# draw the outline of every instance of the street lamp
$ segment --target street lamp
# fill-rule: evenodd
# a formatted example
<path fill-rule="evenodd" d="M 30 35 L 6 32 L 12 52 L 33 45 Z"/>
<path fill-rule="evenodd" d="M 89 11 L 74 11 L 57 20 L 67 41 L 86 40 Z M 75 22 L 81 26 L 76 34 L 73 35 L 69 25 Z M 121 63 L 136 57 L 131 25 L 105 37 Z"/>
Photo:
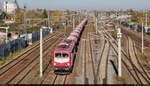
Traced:
<path fill-rule="evenodd" d="M 26 19 L 26 6 L 24 6 L 24 28 L 25 40 L 27 40 L 27 35 L 26 24 L 27 24 Z"/>

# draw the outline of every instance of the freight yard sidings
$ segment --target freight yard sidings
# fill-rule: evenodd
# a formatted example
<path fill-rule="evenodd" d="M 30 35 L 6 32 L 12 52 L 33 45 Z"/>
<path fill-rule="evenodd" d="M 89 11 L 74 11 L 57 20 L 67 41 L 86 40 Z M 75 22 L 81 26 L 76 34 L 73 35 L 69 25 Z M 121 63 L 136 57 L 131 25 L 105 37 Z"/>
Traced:
<path fill-rule="evenodd" d="M 98 10 L 91 11 L 87 10 L 72 10 L 67 9 L 67 11 L 42 9 L 28 10 L 25 4 L 23 9 L 18 9 L 15 14 L 9 14 L 7 11 L 7 7 L 0 15 L 0 31 L 2 36 L 0 39 L 3 40 L 0 44 L 0 84 L 45 84 L 56 85 L 61 84 L 66 85 L 91 84 L 89 85 L 109 84 L 122 85 L 126 84 L 145 85 L 150 85 L 150 31 L 149 24 L 150 12 L 148 9 L 145 11 L 139 11 L 131 9 L 129 10 L 121 10 L 117 11 L 113 10 L 110 11 Z M 13 20 L 12 15 L 16 15 Z M 8 8 L 10 3 L 7 2 Z M 14 22 L 12 23 L 5 23 L 7 22 Z M 17 3 L 16 0 L 13 4 Z"/>

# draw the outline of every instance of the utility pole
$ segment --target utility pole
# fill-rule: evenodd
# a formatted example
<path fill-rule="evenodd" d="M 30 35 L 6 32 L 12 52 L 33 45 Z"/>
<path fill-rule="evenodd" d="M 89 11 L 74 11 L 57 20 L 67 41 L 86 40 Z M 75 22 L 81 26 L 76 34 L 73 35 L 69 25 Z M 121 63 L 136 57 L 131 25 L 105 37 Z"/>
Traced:
<path fill-rule="evenodd" d="M 42 60 L 43 62 L 42 58 L 43 54 L 42 56 L 42 43 L 43 45 L 42 38 L 42 27 L 40 30 L 40 77 L 42 77 L 43 76 L 42 69 L 43 71 L 42 66 Z"/>
<path fill-rule="evenodd" d="M 6 0 L 6 13 L 7 15 L 7 6 L 8 2 Z M 5 17 L 5 22 L 7 18 L 7 17 L 6 15 Z"/>
<path fill-rule="evenodd" d="M 73 15 L 73 31 L 75 28 L 75 20 Z"/>
<path fill-rule="evenodd" d="M 53 30 L 50 26 L 51 26 L 50 17 L 49 10 L 48 12 L 48 28 L 51 29 L 51 32 L 52 34 Z"/>
<path fill-rule="evenodd" d="M 48 26 L 50 29 L 50 15 L 48 10 Z"/>
<path fill-rule="evenodd" d="M 8 31 L 9 27 L 4 28 L 6 29 L 6 43 L 8 43 L 8 37 L 7 34 L 8 36 Z"/>
<path fill-rule="evenodd" d="M 145 27 L 147 27 L 147 9 L 146 11 L 146 16 L 145 23 Z"/>
<path fill-rule="evenodd" d="M 98 20 L 96 16 L 96 35 L 97 33 L 97 24 Z"/>
<path fill-rule="evenodd" d="M 26 24 L 27 24 L 26 19 L 26 6 L 24 4 L 24 28 L 25 40 L 27 40 L 27 35 Z"/>
<path fill-rule="evenodd" d="M 117 39 L 118 37 L 118 74 L 120 78 L 122 76 L 121 69 L 121 39 L 122 35 L 121 30 L 122 29 L 118 28 Z"/>
<path fill-rule="evenodd" d="M 143 33 L 143 21 L 142 24 L 142 56 L 144 51 L 143 48 L 144 50 L 144 42 L 143 38 L 144 40 Z"/>
<path fill-rule="evenodd" d="M 81 14 L 79 12 L 78 18 L 79 16 L 79 24 L 81 19 Z"/>
<path fill-rule="evenodd" d="M 66 19 L 64 23 L 63 23 L 65 31 L 65 32 L 64 34 L 66 38 Z"/>

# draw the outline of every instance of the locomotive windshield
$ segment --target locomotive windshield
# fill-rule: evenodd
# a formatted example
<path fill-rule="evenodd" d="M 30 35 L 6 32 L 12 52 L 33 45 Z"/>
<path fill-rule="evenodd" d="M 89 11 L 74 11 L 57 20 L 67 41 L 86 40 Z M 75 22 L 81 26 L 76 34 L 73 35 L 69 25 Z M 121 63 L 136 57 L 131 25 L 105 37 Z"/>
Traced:
<path fill-rule="evenodd" d="M 65 57 L 69 57 L 69 54 L 67 53 L 55 53 L 55 57 L 58 58 Z"/>
<path fill-rule="evenodd" d="M 62 57 L 61 56 L 61 53 L 55 53 L 55 57 L 58 58 Z"/>
<path fill-rule="evenodd" d="M 69 54 L 65 53 L 62 53 L 62 57 L 69 57 Z"/>

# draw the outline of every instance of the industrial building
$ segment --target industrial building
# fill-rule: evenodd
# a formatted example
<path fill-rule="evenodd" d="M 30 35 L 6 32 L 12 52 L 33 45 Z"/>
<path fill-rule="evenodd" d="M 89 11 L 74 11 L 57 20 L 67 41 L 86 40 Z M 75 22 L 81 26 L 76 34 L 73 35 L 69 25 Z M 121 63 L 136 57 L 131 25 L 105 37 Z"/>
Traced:
<path fill-rule="evenodd" d="M 9 14 L 14 14 L 19 7 L 16 0 L 13 2 L 9 2 L 7 1 L 3 2 L 3 6 L 2 4 L 3 11 Z"/>

